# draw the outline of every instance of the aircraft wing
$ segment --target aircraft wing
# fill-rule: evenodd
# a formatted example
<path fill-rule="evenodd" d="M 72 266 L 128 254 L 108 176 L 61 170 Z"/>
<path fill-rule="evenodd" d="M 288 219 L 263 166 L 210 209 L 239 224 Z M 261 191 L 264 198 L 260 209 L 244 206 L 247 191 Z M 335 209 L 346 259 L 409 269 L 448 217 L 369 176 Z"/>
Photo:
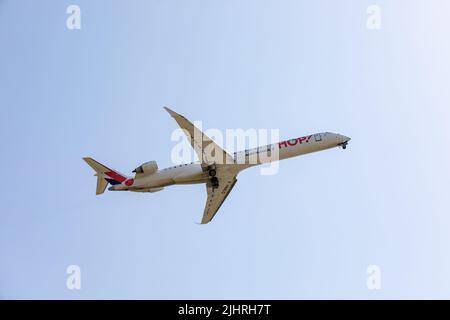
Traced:
<path fill-rule="evenodd" d="M 214 189 L 209 181 L 206 185 L 207 193 L 207 198 L 206 205 L 204 211 L 202 220 L 201 224 L 206 224 L 210 222 L 214 217 L 217 212 L 231 191 L 237 181 L 236 175 L 228 174 L 223 174 L 222 176 L 218 175 L 219 182 L 219 186 Z"/>
<path fill-rule="evenodd" d="M 221 164 L 231 164 L 234 162 L 232 157 L 221 148 L 217 144 L 201 131 L 196 127 L 187 119 L 183 116 L 177 113 L 166 107 L 164 107 L 167 112 L 173 117 L 181 128 L 182 128 L 196 153 L 201 163 L 202 167 L 205 167 L 214 163 Z"/>

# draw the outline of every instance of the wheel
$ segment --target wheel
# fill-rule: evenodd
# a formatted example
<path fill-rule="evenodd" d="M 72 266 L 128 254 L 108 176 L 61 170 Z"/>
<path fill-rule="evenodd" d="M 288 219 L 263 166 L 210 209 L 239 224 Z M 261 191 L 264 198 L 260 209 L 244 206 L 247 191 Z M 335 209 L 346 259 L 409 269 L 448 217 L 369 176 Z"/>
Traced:
<path fill-rule="evenodd" d="M 342 147 L 343 149 L 347 149 L 345 148 L 348 146 L 344 145 Z"/>
<path fill-rule="evenodd" d="M 213 169 L 209 171 L 209 175 L 212 177 L 216 176 L 216 171 Z"/>
<path fill-rule="evenodd" d="M 217 178 L 218 177 L 212 177 L 211 179 L 211 183 L 214 188 L 218 187 L 219 186 L 219 182 Z"/>

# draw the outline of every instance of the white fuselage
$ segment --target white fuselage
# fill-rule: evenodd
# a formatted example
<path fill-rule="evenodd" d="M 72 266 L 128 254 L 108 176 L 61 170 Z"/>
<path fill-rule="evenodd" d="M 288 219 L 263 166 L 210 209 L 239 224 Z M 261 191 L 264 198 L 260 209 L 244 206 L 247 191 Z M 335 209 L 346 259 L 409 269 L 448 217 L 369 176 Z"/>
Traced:
<path fill-rule="evenodd" d="M 222 167 L 226 170 L 227 165 L 237 173 L 247 168 L 264 163 L 286 159 L 292 157 L 336 147 L 341 146 L 345 147 L 350 138 L 335 133 L 325 132 L 288 140 L 256 148 L 234 153 L 233 162 Z M 147 176 L 135 178 L 131 187 L 123 184 L 112 186 L 109 190 L 126 190 L 138 192 L 153 192 L 158 191 L 167 186 L 175 184 L 185 184 L 206 183 L 210 178 L 208 172 L 203 169 L 199 162 L 178 165 L 160 170 Z"/>

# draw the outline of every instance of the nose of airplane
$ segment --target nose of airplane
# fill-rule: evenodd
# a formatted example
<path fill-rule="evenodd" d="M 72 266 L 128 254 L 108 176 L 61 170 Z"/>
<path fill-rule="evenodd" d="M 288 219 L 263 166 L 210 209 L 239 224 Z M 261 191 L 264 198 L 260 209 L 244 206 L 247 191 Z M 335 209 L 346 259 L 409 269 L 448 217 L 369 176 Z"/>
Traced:
<path fill-rule="evenodd" d="M 347 142 L 351 140 L 351 138 L 344 135 L 341 135 L 341 140 L 342 138 L 343 142 Z"/>
<path fill-rule="evenodd" d="M 347 144 L 351 139 L 352 138 L 342 135 L 339 134 L 338 137 L 338 141 L 339 141 L 338 145 L 342 147 L 344 149 L 346 149 L 347 145 Z"/>

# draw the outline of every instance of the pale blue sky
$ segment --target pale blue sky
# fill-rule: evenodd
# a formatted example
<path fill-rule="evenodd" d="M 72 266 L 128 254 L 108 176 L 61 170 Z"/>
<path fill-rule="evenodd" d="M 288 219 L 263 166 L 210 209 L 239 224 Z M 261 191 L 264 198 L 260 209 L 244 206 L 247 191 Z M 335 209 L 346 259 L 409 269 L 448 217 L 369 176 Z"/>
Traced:
<path fill-rule="evenodd" d="M 382 30 L 373 32 L 366 28 L 366 9 L 373 1 L 80 1 L 49 1 L 0 0 L 0 120 L 2 173 L 0 223 L 0 298 L 182 298 L 275 298 L 450 298 L 449 254 L 450 230 L 449 180 L 450 54 L 450 3 L 446 1 L 376 1 L 382 10 Z M 171 134 L 177 125 L 162 108 L 166 104 L 192 120 L 202 120 L 205 128 L 278 128 L 282 139 L 323 131 L 333 131 L 353 137 L 347 150 L 336 149 L 283 161 L 276 176 L 261 176 L 258 168 L 241 173 L 235 187 L 211 225 L 199 226 L 206 195 L 203 185 L 170 187 L 156 194 L 111 193 L 96 197 L 94 172 L 80 159 L 88 155 L 127 174 L 143 161 L 156 160 L 161 167 L 170 166 Z M 366 288 L 366 267 L 374 263 L 382 267 L 382 289 L 374 292 Z M 66 266 L 73 264 L 81 266 L 82 290 L 73 291 L 66 289 Z M 71 31 L 66 28 L 66 6 L 79 4 L 82 14 L 82 30 Z"/>

